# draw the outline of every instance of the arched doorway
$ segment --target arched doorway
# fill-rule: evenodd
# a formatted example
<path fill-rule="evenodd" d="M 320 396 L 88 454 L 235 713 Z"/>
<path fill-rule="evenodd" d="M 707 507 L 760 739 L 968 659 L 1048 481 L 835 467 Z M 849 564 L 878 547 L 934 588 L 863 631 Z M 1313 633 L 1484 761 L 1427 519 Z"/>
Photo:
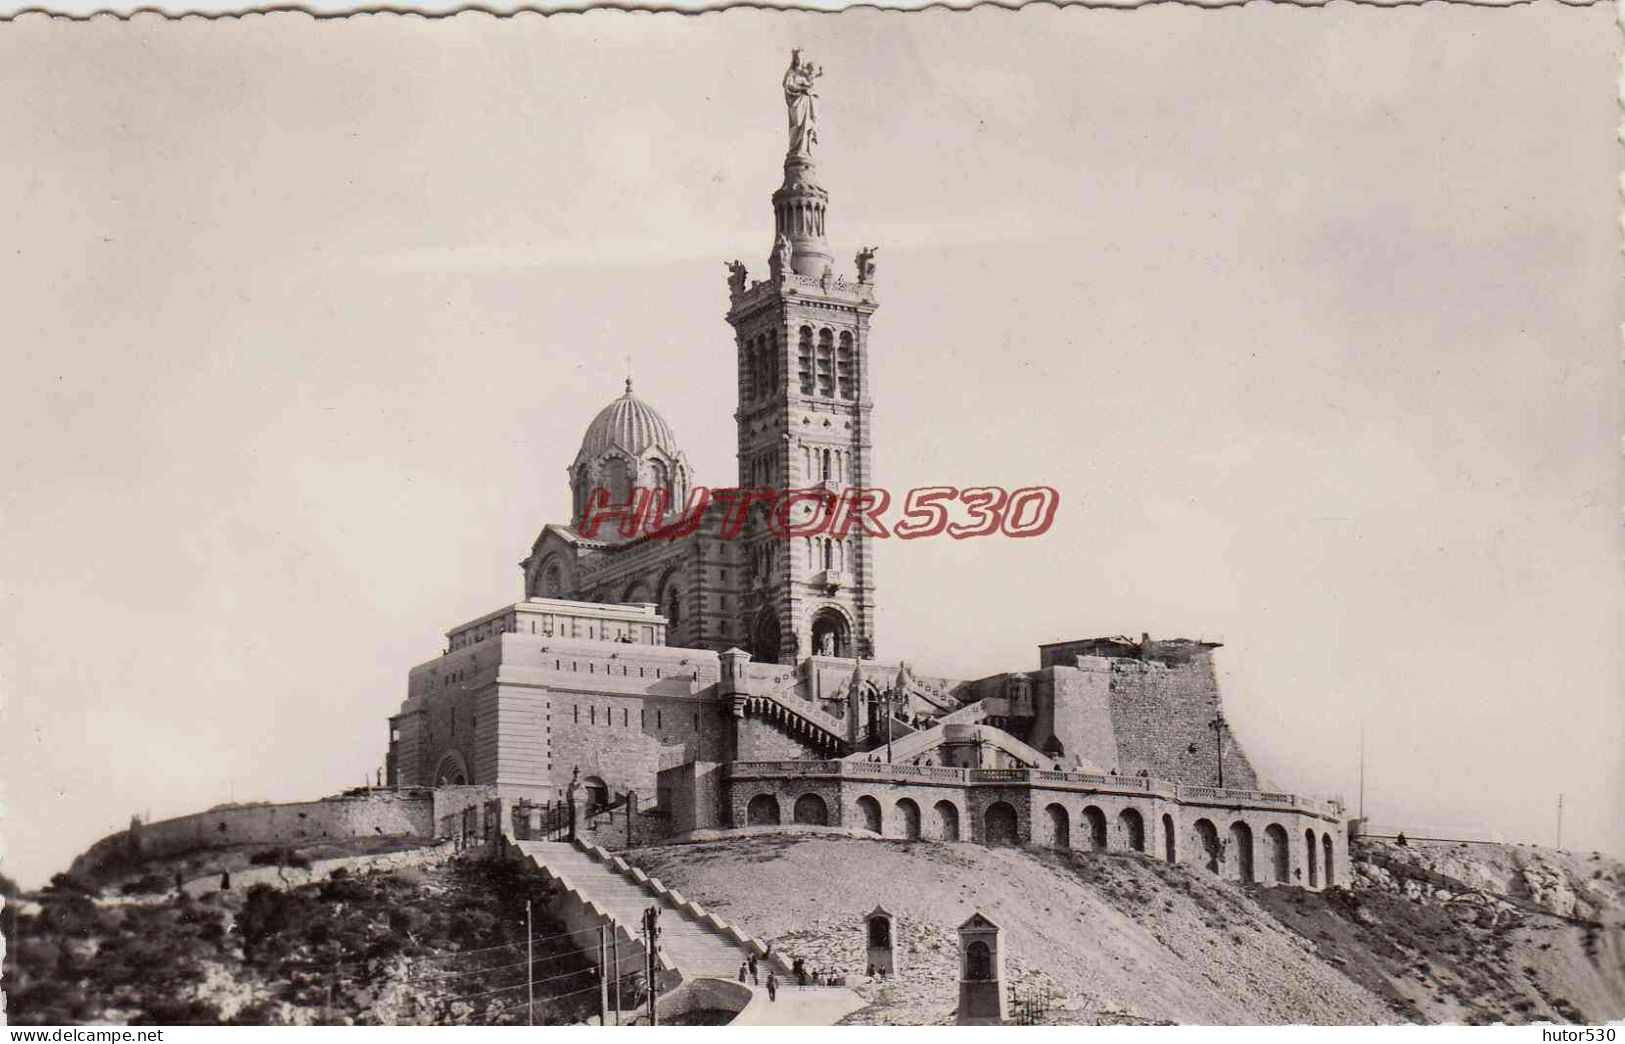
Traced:
<path fill-rule="evenodd" d="M 1176 842 L 1176 830 L 1172 815 L 1164 814 L 1161 818 L 1163 828 L 1165 859 L 1167 863 L 1172 864 L 1177 861 Z"/>
<path fill-rule="evenodd" d="M 1090 805 L 1083 810 L 1083 816 L 1089 839 L 1090 848 L 1096 851 L 1105 851 L 1108 847 L 1107 819 L 1104 813 L 1100 808 Z"/>
<path fill-rule="evenodd" d="M 1270 824 L 1265 831 L 1266 848 L 1273 882 L 1277 884 L 1285 884 L 1290 882 L 1290 859 L 1288 835 L 1283 827 L 1278 824 Z"/>
<path fill-rule="evenodd" d="M 1322 840 L 1323 844 L 1323 871 L 1325 887 L 1331 888 L 1334 884 L 1333 861 L 1333 842 L 1330 834 L 1323 834 Z"/>
<path fill-rule="evenodd" d="M 679 632 L 682 625 L 682 596 L 680 588 L 675 582 L 668 580 L 663 590 L 660 601 L 662 614 L 667 617 L 667 645 L 675 645 L 679 643 Z"/>
<path fill-rule="evenodd" d="M 466 785 L 471 781 L 464 760 L 460 754 L 454 751 L 449 751 L 441 759 L 436 769 L 435 776 L 435 785 Z"/>
<path fill-rule="evenodd" d="M 1013 845 L 1018 843 L 1017 824 L 1017 816 L 1014 808 L 1006 802 L 998 801 L 988 807 L 984 816 L 985 829 L 984 838 L 988 845 Z"/>
<path fill-rule="evenodd" d="M 1059 804 L 1052 803 L 1045 808 L 1048 819 L 1048 828 L 1047 842 L 1054 847 L 1065 849 L 1070 847 L 1069 815 L 1064 807 Z"/>
<path fill-rule="evenodd" d="M 920 840 L 920 808 L 912 799 L 904 798 L 897 801 L 895 808 L 897 813 L 902 837 L 908 840 Z"/>
<path fill-rule="evenodd" d="M 1246 822 L 1237 820 L 1230 826 L 1230 847 L 1236 854 L 1236 869 L 1237 879 L 1243 883 L 1250 883 L 1254 882 L 1253 835 L 1250 827 Z"/>
<path fill-rule="evenodd" d="M 1137 810 L 1132 808 L 1126 808 L 1119 814 L 1119 825 L 1126 835 L 1128 847 L 1134 851 L 1145 852 L 1145 830 L 1143 818 Z"/>
<path fill-rule="evenodd" d="M 1319 885 L 1319 878 L 1317 856 L 1317 840 L 1313 831 L 1309 830 L 1305 832 L 1306 854 L 1306 871 L 1308 887 L 1316 889 Z"/>
<path fill-rule="evenodd" d="M 747 825 L 751 826 L 780 825 L 780 807 L 776 796 L 769 794 L 758 794 L 751 798 L 747 806 Z"/>
<path fill-rule="evenodd" d="M 796 824 L 828 826 L 828 809 L 823 797 L 813 793 L 806 793 L 797 798 L 793 807 L 793 819 Z"/>
<path fill-rule="evenodd" d="M 937 819 L 938 835 L 941 840 L 955 842 L 960 839 L 959 814 L 957 807 L 952 802 L 944 800 L 936 803 L 934 809 Z"/>
<path fill-rule="evenodd" d="M 882 833 L 882 811 L 878 801 L 873 797 L 866 795 L 857 798 L 856 806 L 859 816 L 859 822 L 862 828 L 878 834 Z"/>
<path fill-rule="evenodd" d="M 824 607 L 815 614 L 812 621 L 812 651 L 816 655 L 852 657 L 850 629 L 845 616 L 839 610 Z"/>
<path fill-rule="evenodd" d="M 1216 826 L 1208 819 L 1202 818 L 1195 821 L 1194 828 L 1205 868 L 1216 874 L 1220 872 L 1220 862 L 1222 858 L 1221 846 Z"/>
<path fill-rule="evenodd" d="M 782 633 L 778 619 L 770 610 L 764 610 L 757 618 L 752 634 L 752 657 L 755 661 L 763 663 L 778 663 L 780 658 Z"/>
<path fill-rule="evenodd" d="M 581 781 L 585 794 L 587 807 L 589 811 L 606 807 L 610 804 L 609 788 L 607 784 L 601 777 L 589 776 Z"/>

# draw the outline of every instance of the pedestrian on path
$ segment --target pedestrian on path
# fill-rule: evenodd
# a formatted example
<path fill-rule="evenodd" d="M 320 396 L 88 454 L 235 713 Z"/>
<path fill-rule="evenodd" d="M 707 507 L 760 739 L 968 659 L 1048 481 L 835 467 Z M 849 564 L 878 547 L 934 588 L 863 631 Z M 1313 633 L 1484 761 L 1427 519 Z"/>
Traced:
<path fill-rule="evenodd" d="M 748 962 L 749 970 L 752 983 L 756 985 L 760 984 L 758 959 L 754 953 L 749 955 Z"/>
<path fill-rule="evenodd" d="M 778 989 L 778 980 L 776 974 L 770 969 L 766 985 L 768 994 L 771 1002 L 775 1002 Z"/>
<path fill-rule="evenodd" d="M 747 981 L 747 963 L 742 960 L 739 970 L 738 977 L 738 981 L 743 984 Z"/>

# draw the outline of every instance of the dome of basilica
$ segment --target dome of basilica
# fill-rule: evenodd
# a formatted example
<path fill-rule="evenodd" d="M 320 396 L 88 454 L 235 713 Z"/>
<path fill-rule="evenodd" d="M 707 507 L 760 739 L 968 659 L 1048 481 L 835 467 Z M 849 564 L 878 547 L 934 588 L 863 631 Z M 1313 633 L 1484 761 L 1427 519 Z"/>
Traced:
<path fill-rule="evenodd" d="M 675 459 L 681 452 L 669 425 L 659 413 L 633 394 L 631 378 L 627 378 L 625 393 L 600 411 L 588 426 L 576 458 L 577 462 L 597 459 L 612 449 L 618 449 L 635 458 L 640 457 L 651 448 L 656 448 Z"/>

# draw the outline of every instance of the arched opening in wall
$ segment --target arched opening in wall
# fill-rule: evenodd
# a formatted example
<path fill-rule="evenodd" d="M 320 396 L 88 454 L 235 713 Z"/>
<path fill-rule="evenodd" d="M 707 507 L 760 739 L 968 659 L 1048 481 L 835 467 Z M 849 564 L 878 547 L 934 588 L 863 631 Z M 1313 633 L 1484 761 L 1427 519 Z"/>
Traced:
<path fill-rule="evenodd" d="M 794 822 L 798 824 L 823 826 L 828 824 L 828 809 L 823 797 L 813 793 L 799 795 L 794 804 L 793 811 Z"/>
<path fill-rule="evenodd" d="M 565 594 L 562 568 L 556 559 L 550 557 L 537 573 L 533 589 L 534 597 L 560 598 Z"/>
<path fill-rule="evenodd" d="M 1065 849 L 1070 848 L 1070 828 L 1069 815 L 1065 808 L 1059 804 L 1053 803 L 1046 806 L 1046 812 L 1048 823 L 1047 843 L 1055 847 Z"/>
<path fill-rule="evenodd" d="M 921 816 L 919 807 L 912 799 L 904 798 L 897 801 L 895 807 L 902 837 L 908 840 L 919 840 L 921 833 Z"/>
<path fill-rule="evenodd" d="M 1277 884 L 1285 884 L 1290 882 L 1290 864 L 1289 841 L 1286 830 L 1278 824 L 1270 824 L 1265 831 L 1266 848 L 1268 856 L 1272 881 Z"/>
<path fill-rule="evenodd" d="M 847 657 L 851 656 L 850 632 L 845 616 L 833 608 L 826 608 L 817 612 L 813 617 L 812 628 L 813 649 L 816 654 L 826 656 Z"/>
<path fill-rule="evenodd" d="M 1243 821 L 1238 820 L 1231 824 L 1229 842 L 1236 855 L 1236 867 L 1237 879 L 1243 883 L 1250 883 L 1254 882 L 1253 836 L 1250 826 Z"/>
<path fill-rule="evenodd" d="M 1119 815 L 1119 826 L 1126 836 L 1128 847 L 1134 851 L 1145 852 L 1145 830 L 1143 818 L 1138 810 L 1131 808 L 1125 808 Z"/>
<path fill-rule="evenodd" d="M 1218 875 L 1223 854 L 1216 826 L 1209 819 L 1201 818 L 1195 822 L 1194 827 L 1204 867 Z"/>
<path fill-rule="evenodd" d="M 582 780 L 582 784 L 585 794 L 588 810 L 602 809 L 610 804 L 608 784 L 601 778 L 596 776 L 589 776 Z"/>
<path fill-rule="evenodd" d="M 1106 816 L 1100 808 L 1090 805 L 1083 810 L 1083 817 L 1089 840 L 1089 847 L 1095 851 L 1105 851 L 1108 847 L 1108 829 Z"/>
<path fill-rule="evenodd" d="M 1309 830 L 1305 832 L 1306 858 L 1305 862 L 1308 887 L 1315 888 L 1319 886 L 1319 879 L 1317 853 L 1317 840 L 1313 831 Z"/>
<path fill-rule="evenodd" d="M 604 470 L 604 484 L 608 491 L 610 505 L 624 505 L 630 502 L 632 489 L 635 483 L 635 473 L 631 463 L 623 458 L 615 457 L 606 462 Z"/>
<path fill-rule="evenodd" d="M 647 583 L 642 580 L 635 580 L 622 593 L 622 602 L 626 604 L 647 603 L 653 601 L 652 595 Z"/>
<path fill-rule="evenodd" d="M 1323 873 L 1325 886 L 1329 888 L 1334 885 L 1333 858 L 1333 842 L 1330 834 L 1323 834 L 1322 840 L 1323 846 Z"/>
<path fill-rule="evenodd" d="M 1173 817 L 1165 813 L 1161 818 L 1163 831 L 1164 857 L 1167 863 L 1172 864 L 1177 861 L 1176 836 L 1176 830 Z"/>
<path fill-rule="evenodd" d="M 678 635 L 682 620 L 681 591 L 675 583 L 668 581 L 661 598 L 662 611 L 667 619 L 667 645 L 678 645 L 680 641 Z"/>
<path fill-rule="evenodd" d="M 873 796 L 863 795 L 856 800 L 860 828 L 879 834 L 883 833 L 882 820 L 882 811 L 879 803 Z"/>
<path fill-rule="evenodd" d="M 968 981 L 990 981 L 993 976 L 991 950 L 987 943 L 978 940 L 970 943 L 966 948 L 966 959 L 965 976 Z"/>
<path fill-rule="evenodd" d="M 781 629 L 776 615 L 770 610 L 764 610 L 758 617 L 752 635 L 752 656 L 755 661 L 765 663 L 778 663 L 781 655 Z"/>
<path fill-rule="evenodd" d="M 958 808 L 950 801 L 944 800 L 936 803 L 934 809 L 937 819 L 937 835 L 941 840 L 953 842 L 960 840 L 959 816 Z"/>
<path fill-rule="evenodd" d="M 1015 809 L 1007 802 L 999 801 L 989 806 L 984 815 L 984 841 L 990 845 L 1014 845 L 1018 843 L 1018 821 Z"/>
<path fill-rule="evenodd" d="M 441 759 L 436 769 L 434 777 L 436 786 L 453 785 L 466 785 L 472 781 L 461 755 L 455 752 L 447 752 Z"/>
<path fill-rule="evenodd" d="M 771 794 L 759 794 L 752 797 L 748 803 L 746 812 L 747 826 L 779 825 L 781 821 L 779 803 L 776 796 Z"/>

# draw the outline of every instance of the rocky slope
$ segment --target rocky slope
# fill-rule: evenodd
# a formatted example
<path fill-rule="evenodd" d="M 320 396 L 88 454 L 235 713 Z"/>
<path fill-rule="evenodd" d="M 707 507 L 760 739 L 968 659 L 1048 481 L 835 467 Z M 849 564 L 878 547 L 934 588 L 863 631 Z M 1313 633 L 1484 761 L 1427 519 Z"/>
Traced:
<path fill-rule="evenodd" d="M 768 836 L 634 851 L 628 858 L 689 897 L 819 968 L 843 971 L 872 1005 L 848 1021 L 927 1024 L 951 1021 L 957 997 L 956 926 L 977 908 L 1005 928 L 1009 976 L 1018 997 L 1048 1000 L 1046 1022 L 1312 1023 L 1597 1021 L 1625 1016 L 1625 870 L 1611 860 L 1501 846 L 1450 848 L 1359 846 L 1356 889 L 1321 894 L 1239 885 L 1143 857 L 844 838 Z M 863 977 L 862 922 L 877 903 L 897 916 L 905 969 L 888 983 Z"/>

